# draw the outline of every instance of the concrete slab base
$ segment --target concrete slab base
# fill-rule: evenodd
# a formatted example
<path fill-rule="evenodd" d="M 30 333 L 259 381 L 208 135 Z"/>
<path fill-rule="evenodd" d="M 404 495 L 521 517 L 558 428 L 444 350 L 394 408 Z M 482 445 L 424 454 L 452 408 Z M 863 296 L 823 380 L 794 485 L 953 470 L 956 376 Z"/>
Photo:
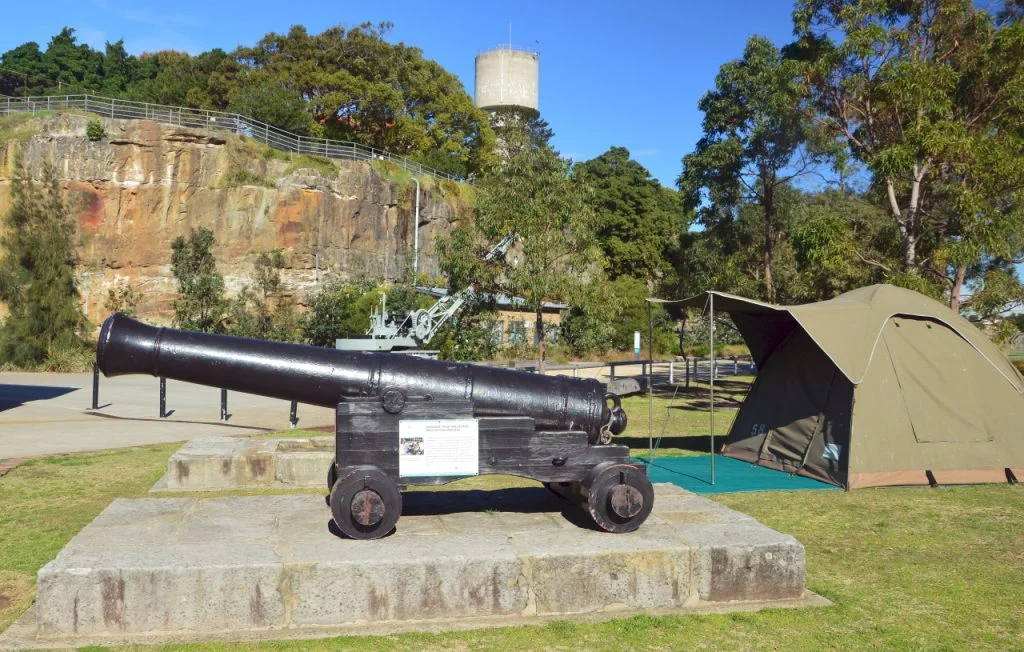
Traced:
<path fill-rule="evenodd" d="M 585 518 L 545 490 L 532 488 L 491 491 L 407 492 L 403 515 L 393 536 L 373 541 L 348 541 L 335 535 L 323 497 L 303 495 L 116 500 L 39 572 L 35 610 L 36 640 L 47 644 L 111 639 L 151 640 L 152 635 L 195 640 L 253 634 L 273 638 L 296 632 L 357 625 L 366 634 L 366 624 L 431 630 L 439 623 L 471 625 L 523 623 L 536 618 L 657 612 L 804 600 L 804 548 L 799 542 L 733 510 L 670 485 L 657 485 L 655 513 L 636 533 L 613 535 L 582 528 Z"/>
<path fill-rule="evenodd" d="M 167 472 L 150 491 L 157 492 L 182 492 L 213 491 L 233 489 L 326 487 L 328 468 L 334 457 L 334 437 L 256 439 L 214 436 L 191 439 L 169 458 Z"/>
<path fill-rule="evenodd" d="M 0 650 L 51 649 L 75 649 L 85 645 L 96 646 L 156 645 L 207 642 L 252 643 L 271 640 L 306 640 L 332 637 L 389 635 L 412 632 L 440 632 L 542 625 L 553 621 L 598 622 L 635 616 L 701 615 L 760 611 L 764 609 L 788 609 L 833 606 L 832 601 L 806 589 L 800 598 L 783 600 L 717 603 L 703 603 L 668 609 L 628 610 L 560 615 L 506 616 L 451 619 L 442 618 L 423 621 L 394 621 L 324 626 L 298 626 L 286 628 L 177 633 L 155 632 L 140 634 L 112 634 L 56 638 L 39 638 L 34 606 L 30 608 L 23 616 L 0 635 Z"/>

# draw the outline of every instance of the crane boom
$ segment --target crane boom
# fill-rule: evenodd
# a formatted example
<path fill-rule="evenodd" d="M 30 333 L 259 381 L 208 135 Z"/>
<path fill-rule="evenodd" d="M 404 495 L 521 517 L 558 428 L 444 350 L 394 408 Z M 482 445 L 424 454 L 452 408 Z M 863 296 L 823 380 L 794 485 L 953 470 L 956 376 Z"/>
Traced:
<path fill-rule="evenodd" d="M 475 290 L 472 284 L 456 292 L 440 297 L 430 308 L 418 309 L 406 313 L 400 312 L 393 313 L 386 310 L 386 298 L 382 297 L 381 310 L 372 312 L 370 325 L 363 338 L 338 339 L 335 347 L 351 350 L 389 351 L 397 349 L 412 349 L 426 346 L 445 323 L 455 315 L 473 295 Z M 490 262 L 504 257 L 517 239 L 516 233 L 510 233 L 504 237 L 483 256 L 483 261 Z"/>

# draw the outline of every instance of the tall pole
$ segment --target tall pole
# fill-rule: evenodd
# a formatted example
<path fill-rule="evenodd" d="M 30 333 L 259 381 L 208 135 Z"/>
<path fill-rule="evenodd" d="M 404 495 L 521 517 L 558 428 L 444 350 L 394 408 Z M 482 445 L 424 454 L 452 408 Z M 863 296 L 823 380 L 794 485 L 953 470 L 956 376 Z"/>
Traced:
<path fill-rule="evenodd" d="M 651 302 L 647 301 L 649 355 L 648 374 L 648 419 L 649 441 L 649 463 L 653 463 L 653 363 L 654 359 L 652 307 Z"/>
<path fill-rule="evenodd" d="M 413 270 L 413 284 L 415 285 L 418 272 L 419 239 L 418 234 L 420 215 L 420 184 L 418 179 L 414 175 L 413 180 L 416 186 L 414 228 L 414 247 Z"/>
<path fill-rule="evenodd" d="M 715 359 L 714 336 L 715 325 L 714 312 L 714 294 L 709 292 L 710 304 L 709 339 L 710 343 L 710 372 L 709 376 L 710 398 L 710 437 L 711 485 L 715 484 L 715 442 L 714 401 Z"/>

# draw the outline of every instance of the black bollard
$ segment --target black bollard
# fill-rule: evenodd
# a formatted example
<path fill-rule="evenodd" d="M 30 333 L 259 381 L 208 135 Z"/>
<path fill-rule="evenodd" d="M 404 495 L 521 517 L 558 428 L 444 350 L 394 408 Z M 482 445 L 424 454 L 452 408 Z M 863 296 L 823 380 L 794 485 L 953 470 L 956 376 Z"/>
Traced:
<path fill-rule="evenodd" d="M 90 409 L 94 410 L 98 409 L 99 376 L 99 366 L 94 362 L 93 365 L 93 374 L 92 397 L 92 403 Z"/>
<path fill-rule="evenodd" d="M 227 389 L 222 388 L 220 391 L 220 418 L 223 422 L 228 420 L 227 392 Z"/>
<path fill-rule="evenodd" d="M 290 408 L 290 413 L 289 422 L 291 428 L 296 428 L 298 420 L 297 413 L 297 401 L 291 401 Z"/>
<path fill-rule="evenodd" d="M 159 383 L 159 414 L 160 418 L 164 418 L 167 416 L 166 409 L 166 378 L 160 376 Z"/>

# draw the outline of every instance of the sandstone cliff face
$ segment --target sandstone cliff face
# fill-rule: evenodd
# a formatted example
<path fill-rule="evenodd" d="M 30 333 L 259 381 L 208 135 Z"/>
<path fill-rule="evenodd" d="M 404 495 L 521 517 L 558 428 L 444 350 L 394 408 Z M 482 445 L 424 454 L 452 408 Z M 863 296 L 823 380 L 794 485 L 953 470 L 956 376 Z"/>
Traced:
<path fill-rule="evenodd" d="M 80 286 L 87 315 L 95 323 L 101 322 L 108 289 L 126 280 L 146 297 L 138 309 L 146 318 L 168 321 L 177 287 L 170 272 L 170 241 L 200 225 L 212 229 L 216 238 L 215 254 L 230 295 L 249 282 L 254 252 L 283 248 L 287 265 L 281 277 L 299 304 L 328 277 L 401 279 L 411 267 L 413 254 L 415 186 L 410 179 L 388 180 L 376 166 L 361 162 L 327 162 L 277 153 L 244 138 L 217 131 L 196 130 L 143 121 L 102 120 L 107 136 L 96 143 L 86 139 L 86 126 L 92 118 L 70 113 L 34 120 L 36 134 L 24 141 L 0 142 L 0 216 L 9 209 L 14 153 L 20 149 L 33 176 L 39 177 L 46 161 L 54 163 L 77 224 Z M 437 236 L 448 232 L 459 219 L 467 219 L 471 211 L 459 186 L 421 178 L 419 273 L 438 274 L 432 243 Z"/>

